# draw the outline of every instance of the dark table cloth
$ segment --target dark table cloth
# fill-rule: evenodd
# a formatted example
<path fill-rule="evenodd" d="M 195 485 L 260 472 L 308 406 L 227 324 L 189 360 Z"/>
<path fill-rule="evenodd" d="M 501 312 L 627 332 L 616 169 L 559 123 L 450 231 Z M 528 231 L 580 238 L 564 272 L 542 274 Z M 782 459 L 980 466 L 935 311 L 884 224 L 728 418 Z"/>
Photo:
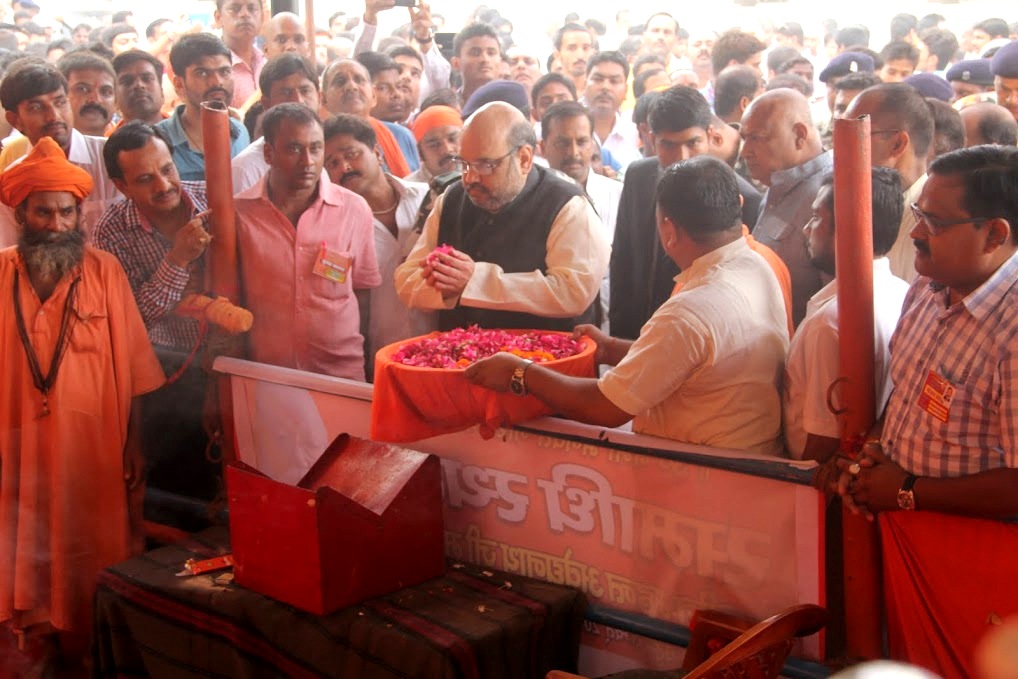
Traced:
<path fill-rule="evenodd" d="M 312 615 L 233 584 L 227 570 L 190 577 L 175 577 L 187 558 L 203 559 L 229 551 L 227 530 L 216 527 L 195 536 L 189 543 L 161 548 L 107 569 L 100 577 L 95 600 L 93 654 L 95 677 L 216 677 L 271 678 L 284 677 L 424 677 L 430 679 L 543 677 L 550 668 L 575 669 L 585 602 L 582 593 L 574 589 L 509 574 L 451 562 L 445 576 L 323 616 Z"/>

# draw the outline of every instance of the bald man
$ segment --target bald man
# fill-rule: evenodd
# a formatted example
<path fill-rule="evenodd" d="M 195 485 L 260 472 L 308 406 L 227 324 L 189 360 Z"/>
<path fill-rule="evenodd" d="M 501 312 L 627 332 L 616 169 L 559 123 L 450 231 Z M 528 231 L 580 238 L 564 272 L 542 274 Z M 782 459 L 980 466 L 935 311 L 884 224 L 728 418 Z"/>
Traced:
<path fill-rule="evenodd" d="M 462 181 L 448 188 L 438 200 L 423 229 L 423 233 L 407 259 L 396 271 L 396 289 L 407 307 L 439 310 L 439 327 L 444 330 L 476 324 L 488 328 L 530 328 L 570 330 L 579 323 L 598 323 L 596 297 L 610 258 L 610 248 L 600 220 L 578 186 L 561 179 L 533 163 L 536 139 L 532 126 L 517 109 L 501 101 L 482 106 L 464 125 L 457 168 L 463 175 Z M 438 254 L 438 262 L 427 258 L 440 243 L 452 246 L 452 252 Z"/>
<path fill-rule="evenodd" d="M 824 152 L 819 133 L 812 121 L 807 99 L 796 90 L 779 89 L 765 93 L 753 101 L 743 115 L 740 132 L 743 140 L 741 155 L 753 179 L 767 187 L 753 235 L 758 242 L 771 248 L 785 263 L 791 276 L 793 322 L 797 325 L 805 315 L 807 302 L 822 286 L 821 272 L 810 262 L 805 246 L 803 228 L 812 216 L 812 205 L 824 175 L 833 169 L 831 154 Z"/>
<path fill-rule="evenodd" d="M 1018 144 L 1018 123 L 1008 110 L 997 104 L 986 102 L 972 105 L 961 110 L 960 114 L 965 130 L 966 147 L 988 144 L 1011 146 Z"/>
<path fill-rule="evenodd" d="M 905 207 L 917 202 L 927 178 L 926 173 L 929 151 L 933 143 L 935 129 L 933 116 L 924 98 L 912 87 L 903 83 L 884 83 L 866 89 L 851 102 L 845 113 L 846 118 L 856 118 L 867 114 L 871 119 L 870 141 L 872 165 L 892 168 L 899 172 L 904 190 L 903 200 Z M 910 232 L 916 224 L 914 212 L 905 208 L 896 241 L 887 254 L 892 273 L 907 282 L 913 281 L 917 275 L 915 267 L 916 248 Z"/>
<path fill-rule="evenodd" d="M 261 35 L 264 40 L 264 55 L 267 60 L 284 53 L 295 53 L 305 58 L 309 57 L 309 45 L 304 22 L 295 14 L 288 12 L 280 12 L 267 21 L 262 28 Z"/>

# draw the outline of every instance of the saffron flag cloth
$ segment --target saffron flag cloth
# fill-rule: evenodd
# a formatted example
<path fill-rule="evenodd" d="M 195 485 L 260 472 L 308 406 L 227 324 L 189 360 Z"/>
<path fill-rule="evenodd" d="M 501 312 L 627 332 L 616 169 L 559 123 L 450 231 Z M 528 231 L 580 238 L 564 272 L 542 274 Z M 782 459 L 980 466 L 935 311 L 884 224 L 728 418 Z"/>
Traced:
<path fill-rule="evenodd" d="M 377 141 L 382 151 L 385 163 L 392 175 L 403 178 L 410 174 L 410 169 L 394 135 L 382 122 L 370 116 L 368 120 L 375 132 Z"/>
<path fill-rule="evenodd" d="M 387 346 L 376 352 L 374 390 L 371 413 L 371 440 L 390 442 L 409 442 L 458 431 L 480 424 L 481 435 L 490 439 L 497 428 L 523 422 L 552 413 L 550 408 L 534 396 L 521 397 L 510 393 L 498 393 L 472 384 L 466 379 L 463 369 L 441 369 L 404 365 L 392 359 L 401 346 L 440 334 L 432 333 Z M 595 376 L 594 353 L 597 345 L 588 338 L 581 338 L 582 350 L 574 356 L 540 363 L 546 367 L 571 376 L 590 377 Z M 567 334 L 544 331 L 540 331 L 544 334 Z"/>
<path fill-rule="evenodd" d="M 946 679 L 960 679 L 977 676 L 973 662 L 975 647 L 984 634 L 1006 617 L 1018 614 L 1018 524 L 919 511 L 882 513 L 880 520 L 886 609 L 891 658 L 928 668 Z"/>
<path fill-rule="evenodd" d="M 95 601 L 93 677 L 250 677 L 300 679 L 336 677 L 387 679 L 426 677 L 436 679 L 539 679 L 553 668 L 575 670 L 586 601 L 578 589 L 463 563 L 452 563 L 443 576 L 322 616 L 306 613 L 233 583 L 229 571 L 212 571 L 191 577 L 176 577 L 187 559 L 203 560 L 229 552 L 229 533 L 223 528 L 211 528 L 181 544 L 164 547 L 109 568 L 100 574 Z"/>

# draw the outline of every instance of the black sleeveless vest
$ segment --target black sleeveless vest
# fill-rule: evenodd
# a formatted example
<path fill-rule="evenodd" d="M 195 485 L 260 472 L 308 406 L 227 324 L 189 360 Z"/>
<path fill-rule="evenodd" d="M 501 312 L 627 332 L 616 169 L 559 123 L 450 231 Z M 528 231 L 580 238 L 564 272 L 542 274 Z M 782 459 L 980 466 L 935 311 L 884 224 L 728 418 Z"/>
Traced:
<path fill-rule="evenodd" d="M 531 170 L 519 195 L 495 215 L 474 205 L 459 182 L 445 191 L 437 242 L 451 245 L 475 260 L 497 264 L 507 273 L 540 271 L 546 274 L 547 240 L 554 220 L 566 203 L 574 197 L 583 195 L 579 187 L 556 177 L 536 164 Z M 570 331 L 577 324 L 594 322 L 596 301 L 581 316 L 570 318 L 550 318 L 527 313 L 491 310 L 459 305 L 455 309 L 439 311 L 439 327 L 444 330 L 476 324 L 485 328 L 527 328 Z"/>

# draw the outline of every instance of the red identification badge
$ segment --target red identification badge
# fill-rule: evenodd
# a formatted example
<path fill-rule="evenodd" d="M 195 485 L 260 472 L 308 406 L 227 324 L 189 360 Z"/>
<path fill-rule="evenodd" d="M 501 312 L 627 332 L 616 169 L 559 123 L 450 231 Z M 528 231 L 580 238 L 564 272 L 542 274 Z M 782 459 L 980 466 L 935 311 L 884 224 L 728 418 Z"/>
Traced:
<path fill-rule="evenodd" d="M 917 403 L 921 408 L 937 419 L 945 423 L 947 422 L 952 399 L 956 389 L 948 380 L 931 370 L 928 374 L 926 381 L 919 396 Z"/>
<path fill-rule="evenodd" d="M 348 253 L 329 250 L 323 241 L 319 256 L 316 261 L 312 273 L 337 283 L 345 283 L 353 265 L 353 257 Z"/>

